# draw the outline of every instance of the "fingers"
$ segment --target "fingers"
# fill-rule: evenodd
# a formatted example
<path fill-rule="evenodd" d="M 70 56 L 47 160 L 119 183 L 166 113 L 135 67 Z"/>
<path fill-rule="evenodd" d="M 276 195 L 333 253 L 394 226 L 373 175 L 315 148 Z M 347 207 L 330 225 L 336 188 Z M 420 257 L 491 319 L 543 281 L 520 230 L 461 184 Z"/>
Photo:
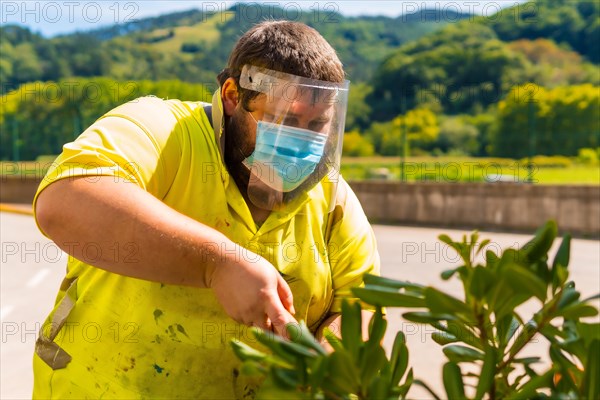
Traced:
<path fill-rule="evenodd" d="M 280 299 L 283 305 L 291 314 L 295 314 L 295 311 L 293 303 L 293 295 L 289 286 L 282 276 L 278 272 L 277 277 L 277 291 Z"/>
<path fill-rule="evenodd" d="M 270 319 L 267 315 L 263 315 L 261 320 L 259 317 L 256 321 L 254 321 L 246 324 L 246 325 L 253 326 L 257 327 L 266 331 L 272 331 L 273 327 L 272 323 Z"/>
<path fill-rule="evenodd" d="M 290 323 L 297 323 L 293 316 L 284 308 L 282 303 L 280 302 L 279 298 L 271 298 L 266 304 L 266 309 L 267 315 L 270 320 L 275 332 L 279 335 L 285 338 L 288 337 L 286 329 L 286 325 Z"/>

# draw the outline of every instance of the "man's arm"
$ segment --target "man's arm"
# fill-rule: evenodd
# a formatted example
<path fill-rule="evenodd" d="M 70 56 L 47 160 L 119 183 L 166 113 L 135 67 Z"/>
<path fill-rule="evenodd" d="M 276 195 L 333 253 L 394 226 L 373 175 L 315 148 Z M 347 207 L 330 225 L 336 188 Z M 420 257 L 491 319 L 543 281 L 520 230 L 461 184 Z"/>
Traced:
<path fill-rule="evenodd" d="M 285 323 L 295 321 L 285 308 L 293 310 L 291 291 L 274 267 L 262 257 L 252 257 L 253 263 L 248 262 L 249 257 L 238 257 L 229 252 L 220 252 L 224 249 L 241 248 L 221 233 L 174 210 L 134 184 L 114 181 L 113 177 L 100 177 L 92 183 L 84 178 L 64 179 L 54 182 L 41 192 L 36 203 L 36 216 L 40 228 L 62 249 L 79 260 L 111 272 L 131 277 L 170 284 L 185 285 L 203 288 L 212 288 L 227 313 L 238 322 L 269 328 L 271 322 L 280 333 Z M 115 246 L 120 249 L 127 248 L 135 250 L 135 256 L 126 257 L 115 257 Z M 84 250 L 92 243 L 100 250 L 91 261 Z"/>

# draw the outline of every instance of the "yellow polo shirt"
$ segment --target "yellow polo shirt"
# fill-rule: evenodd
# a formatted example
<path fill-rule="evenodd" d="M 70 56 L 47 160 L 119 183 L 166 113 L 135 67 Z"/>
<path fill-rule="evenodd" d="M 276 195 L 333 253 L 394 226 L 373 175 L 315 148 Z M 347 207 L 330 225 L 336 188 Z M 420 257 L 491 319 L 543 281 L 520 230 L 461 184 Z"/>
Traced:
<path fill-rule="evenodd" d="M 221 128 L 215 134 L 200 103 L 144 97 L 118 107 L 100 118 L 72 143 L 68 143 L 40 186 L 36 196 L 55 180 L 84 176 L 91 181 L 102 175 L 129 182 L 142 188 L 176 210 L 223 233 L 233 241 L 251 251 L 236 257 L 250 257 L 256 253 L 266 258 L 281 272 L 293 292 L 296 318 L 305 320 L 313 331 L 329 313 L 341 311 L 341 298 L 351 298 L 350 287 L 361 285 L 363 273 L 379 273 L 379 259 L 373 232 L 356 197 L 343 179 L 339 184 L 335 218 L 329 218 L 326 192 L 331 185 L 321 184 L 293 202 L 285 211 L 274 211 L 261 226 L 257 227 L 241 194 L 225 168 L 219 146 Z M 246 327 L 235 322 L 227 316 L 211 290 L 150 282 L 114 274 L 70 258 L 66 277 L 54 308 L 41 332 L 34 357 L 34 398 L 187 398 L 208 399 L 253 398 L 257 383 L 239 373 L 239 364 L 228 343 L 233 337 L 253 345 L 254 339 Z M 123 257 L 135 259 L 136 245 L 130 244 L 115 249 Z M 223 126 L 217 112 L 216 127 Z M 213 107 L 220 107 L 218 96 Z"/>

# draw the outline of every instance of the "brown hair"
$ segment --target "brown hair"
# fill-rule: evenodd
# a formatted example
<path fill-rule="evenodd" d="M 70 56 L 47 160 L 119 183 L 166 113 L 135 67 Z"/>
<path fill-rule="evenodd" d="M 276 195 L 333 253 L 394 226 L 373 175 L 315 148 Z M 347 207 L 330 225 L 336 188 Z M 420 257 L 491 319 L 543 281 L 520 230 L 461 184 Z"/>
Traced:
<path fill-rule="evenodd" d="M 217 77 L 221 87 L 227 79 L 231 77 L 235 79 L 238 88 L 239 98 L 244 109 L 248 111 L 248 103 L 260 93 L 244 89 L 239 86 L 239 79 L 242 67 L 247 64 L 314 79 L 338 83 L 343 81 L 345 77 L 342 64 L 333 48 L 316 30 L 302 23 L 287 21 L 265 21 L 254 26 L 241 37 L 236 44 L 229 58 L 228 65 Z"/>

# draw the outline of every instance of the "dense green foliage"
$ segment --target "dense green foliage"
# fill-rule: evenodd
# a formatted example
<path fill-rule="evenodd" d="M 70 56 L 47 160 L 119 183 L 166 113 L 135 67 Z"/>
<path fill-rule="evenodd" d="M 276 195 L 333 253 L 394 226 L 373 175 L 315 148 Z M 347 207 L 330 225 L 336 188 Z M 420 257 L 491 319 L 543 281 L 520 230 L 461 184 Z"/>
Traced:
<path fill-rule="evenodd" d="M 85 78 L 104 77 L 118 82 L 160 80 L 203 84 L 209 92 L 217 89 L 215 76 L 223 67 L 236 40 L 251 25 L 268 18 L 298 20 L 315 27 L 336 48 L 352 82 L 346 126 L 349 142 L 345 149 L 345 155 L 412 155 L 499 156 L 517 158 L 539 154 L 576 156 L 581 147 L 597 148 L 600 134 L 597 105 L 600 88 L 600 38 L 600 7 L 596 1 L 538 0 L 506 8 L 493 15 L 494 7 L 488 7 L 486 16 L 476 17 L 453 13 L 449 10 L 423 11 L 398 17 L 344 17 L 335 3 L 316 4 L 301 12 L 295 8 L 279 8 L 269 4 L 237 4 L 222 13 L 193 10 L 135 21 L 89 32 L 46 38 L 18 26 L 1 26 L 0 94 L 4 95 L 24 84 L 39 81 L 45 86 L 52 86 L 54 82 Z M 42 96 L 25 96 L 10 94 L 1 101 L 28 103 L 18 106 L 7 106 L 6 119 L 27 121 L 3 126 L 1 159 L 11 159 L 15 148 L 21 148 L 21 157 L 34 157 L 58 149 L 60 145 L 56 135 L 40 136 L 49 127 L 39 119 L 11 115 L 11 110 L 39 108 L 39 115 L 49 115 L 56 105 L 46 102 Z M 75 123 L 70 113 L 52 114 L 51 122 L 60 133 L 85 128 L 91 118 L 81 118 Z M 532 84 L 545 96 L 533 110 L 526 102 L 514 100 L 514 93 Z M 100 102 L 87 111 L 88 103 L 81 103 L 82 113 L 97 116 L 101 106 L 111 107 L 119 103 Z M 433 117 L 413 119 L 415 113 L 432 113 Z M 11 144 L 13 130 L 20 139 L 16 147 Z M 28 141 L 33 136 L 41 143 Z M 569 96 L 562 101 L 559 95 Z"/>
<path fill-rule="evenodd" d="M 600 62 L 600 16 L 600 3 L 595 0 L 538 0 L 523 4 L 501 13 L 496 18 L 482 18 L 481 22 L 491 27 L 502 41 L 513 41 L 519 39 L 531 39 L 546 38 L 567 46 L 595 63 Z"/>
<path fill-rule="evenodd" d="M 235 352 L 244 362 L 243 372 L 267 377 L 258 395 L 259 399 L 282 398 L 307 399 L 405 399 L 412 384 L 423 386 L 434 398 L 465 399 L 597 399 L 600 395 L 600 324 L 584 320 L 598 315 L 598 308 L 592 304 L 600 295 L 582 299 L 573 282 L 568 281 L 571 237 L 565 235 L 553 259 L 548 254 L 558 232 L 555 221 L 550 221 L 537 231 L 535 237 L 520 249 L 510 248 L 498 254 L 488 248 L 490 240 L 480 240 L 477 232 L 456 242 L 446 235 L 438 237 L 442 242 L 460 255 L 461 265 L 441 273 L 442 280 L 459 279 L 461 286 L 460 295 L 451 294 L 431 286 L 369 275 L 365 276 L 365 286 L 353 289 L 354 294 L 365 303 L 375 306 L 377 310 L 371 320 L 368 339 L 364 340 L 361 331 L 361 307 L 358 303 L 342 305 L 341 338 L 326 330 L 325 336 L 334 351 L 326 353 L 304 326 L 287 325 L 290 342 L 254 329 L 257 340 L 268 348 L 269 353 L 258 351 L 240 342 L 232 342 Z M 447 361 L 443 367 L 443 385 L 446 394 L 441 396 L 433 391 L 424 379 L 413 376 L 404 335 L 397 331 L 389 359 L 380 344 L 387 326 L 381 312 L 382 307 L 410 309 L 401 316 L 411 323 L 427 325 L 432 339 L 441 346 Z M 541 341 L 547 346 L 547 355 L 527 357 L 522 350 L 529 344 Z"/>
<path fill-rule="evenodd" d="M 2 94 L 22 83 L 39 80 L 55 80 L 76 76 L 86 77 L 105 76 L 120 80 L 177 80 L 215 85 L 215 76 L 225 65 L 231 49 L 241 34 L 251 26 L 266 19 L 290 19 L 307 23 L 321 32 L 335 47 L 345 65 L 349 78 L 356 82 L 367 80 L 383 58 L 398 46 L 448 24 L 444 21 L 423 21 L 417 16 L 411 18 L 365 17 L 345 17 L 337 12 L 338 8 L 334 2 L 301 12 L 294 8 L 280 8 L 273 5 L 236 4 L 224 13 L 212 13 L 195 10 L 142 20 L 86 33 L 78 33 L 47 39 L 18 26 L 0 26 L 2 58 L 0 66 L 0 79 L 3 83 Z M 462 15 L 450 15 L 455 20 L 460 20 Z"/>
<path fill-rule="evenodd" d="M 2 104 L 0 111 L 0 142 L 13 144 L 11 146 L 0 146 L 0 159 L 16 159 L 35 160 L 39 155 L 60 153 L 63 144 L 71 141 L 96 120 L 109 110 L 119 105 L 145 95 L 153 95 L 164 98 L 178 98 L 207 101 L 212 97 L 203 85 L 189 84 L 178 81 L 137 81 L 121 82 L 103 78 L 62 79 L 57 82 L 35 82 L 26 84 L 1 98 Z"/>
<path fill-rule="evenodd" d="M 593 28 L 595 19 L 600 18 L 597 3 L 589 8 L 583 7 L 586 3 L 568 1 L 560 2 L 540 1 L 525 4 L 504 10 L 494 17 L 482 17 L 452 25 L 403 46 L 386 58 L 377 71 L 371 83 L 373 90 L 367 99 L 373 110 L 372 119 L 382 121 L 390 120 L 404 110 L 425 104 L 436 110 L 449 114 L 466 113 L 478 113 L 505 97 L 512 87 L 531 82 L 544 87 L 585 83 L 600 84 L 600 70 L 589 61 L 599 61 L 590 54 L 586 45 L 577 42 L 575 38 L 587 37 L 584 33 Z M 569 25 L 569 20 L 559 19 L 563 15 L 571 16 L 579 22 Z M 575 51 L 561 48 L 549 37 L 564 46 L 572 46 Z M 600 32 L 595 33 L 597 44 Z"/>
<path fill-rule="evenodd" d="M 535 154 L 533 149 L 542 150 L 543 154 L 555 154 L 575 156 L 581 148 L 595 148 L 600 146 L 600 90 L 590 85 L 563 87 L 548 90 L 531 84 L 514 88 L 498 106 L 498 127 L 495 135 L 493 153 L 501 157 L 505 156 L 524 157 Z"/>

